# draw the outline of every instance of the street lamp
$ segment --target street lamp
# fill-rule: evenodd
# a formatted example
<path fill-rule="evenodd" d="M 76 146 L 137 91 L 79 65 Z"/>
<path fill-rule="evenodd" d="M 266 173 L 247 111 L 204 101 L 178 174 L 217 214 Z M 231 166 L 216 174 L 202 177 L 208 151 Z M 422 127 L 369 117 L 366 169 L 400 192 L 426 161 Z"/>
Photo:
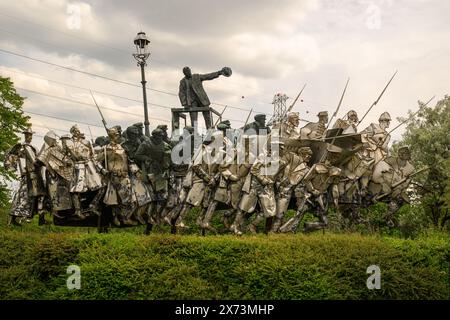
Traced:
<path fill-rule="evenodd" d="M 148 51 L 148 45 L 150 42 L 145 33 L 141 31 L 137 35 L 134 40 L 134 45 L 135 43 L 137 53 L 133 54 L 133 57 L 137 60 L 137 65 L 141 67 L 141 73 L 143 94 L 144 110 L 144 117 L 145 135 L 149 137 L 150 136 L 148 114 L 147 102 L 146 89 L 146 84 L 144 68 L 146 65 L 146 61 L 150 55 Z"/>

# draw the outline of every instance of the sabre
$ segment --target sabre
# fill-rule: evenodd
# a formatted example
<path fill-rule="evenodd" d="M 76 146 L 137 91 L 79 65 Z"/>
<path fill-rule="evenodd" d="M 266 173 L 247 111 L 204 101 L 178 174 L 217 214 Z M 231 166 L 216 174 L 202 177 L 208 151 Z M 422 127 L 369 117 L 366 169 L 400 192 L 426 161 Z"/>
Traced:
<path fill-rule="evenodd" d="M 101 110 L 98 105 L 93 94 L 91 90 L 90 89 L 90 93 L 95 104 L 101 116 L 103 125 L 106 131 L 107 132 L 108 132 L 107 125 L 107 124 Z"/>
<path fill-rule="evenodd" d="M 366 116 L 375 105 L 377 105 L 377 104 L 383 95 L 389 85 L 397 73 L 398 71 L 396 70 L 392 77 L 390 79 L 387 84 L 384 88 L 381 93 L 376 100 L 372 104 L 361 119 L 357 124 L 356 127 L 363 121 Z"/>
<path fill-rule="evenodd" d="M 349 77 L 346 83 L 345 87 L 342 93 L 340 100 L 336 109 L 328 123 L 326 127 L 327 130 L 328 128 L 331 123 L 333 119 L 337 114 L 339 110 L 341 105 L 347 88 L 350 79 Z"/>

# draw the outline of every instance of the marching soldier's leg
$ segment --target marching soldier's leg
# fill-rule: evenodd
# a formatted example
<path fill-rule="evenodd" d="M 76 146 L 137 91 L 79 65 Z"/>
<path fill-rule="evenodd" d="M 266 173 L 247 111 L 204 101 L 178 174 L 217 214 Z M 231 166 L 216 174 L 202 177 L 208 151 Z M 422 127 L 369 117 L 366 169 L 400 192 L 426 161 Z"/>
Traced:
<path fill-rule="evenodd" d="M 44 198 L 43 196 L 40 196 L 36 197 L 36 204 L 37 210 L 39 217 L 38 225 L 42 225 L 46 224 L 45 215 L 45 213 L 43 209 L 44 205 Z"/>
<path fill-rule="evenodd" d="M 239 230 L 241 229 L 244 221 L 245 212 L 242 210 L 241 209 L 237 209 L 237 211 L 235 219 L 233 223 L 230 227 L 231 228 L 229 229 L 237 235 L 242 235 L 242 231 Z"/>
<path fill-rule="evenodd" d="M 236 210 L 235 209 L 231 209 L 224 212 L 221 218 L 221 222 L 222 222 L 226 229 L 231 230 L 231 225 L 230 220 L 231 220 L 233 215 Z"/>
<path fill-rule="evenodd" d="M 74 215 L 75 214 L 79 219 L 84 220 L 86 217 L 82 214 L 81 210 L 81 206 L 80 195 L 77 193 L 73 193 L 72 196 L 72 200 L 74 207 L 75 211 Z"/>
<path fill-rule="evenodd" d="M 291 232 L 295 233 L 296 232 L 301 221 L 306 211 L 306 202 L 307 198 L 305 197 L 298 198 L 300 197 L 297 198 L 297 207 L 296 214 L 280 227 L 279 230 L 281 233 Z"/>
<path fill-rule="evenodd" d="M 113 216 L 113 224 L 119 227 L 120 225 L 121 227 L 121 223 L 118 216 L 119 216 L 120 212 L 120 210 L 118 210 L 117 206 L 113 206 L 115 207 L 112 207 L 111 212 Z"/>
<path fill-rule="evenodd" d="M 210 224 L 211 220 L 216 208 L 218 203 L 217 201 L 213 201 L 208 207 L 203 223 L 202 228 L 205 229 L 209 230 L 213 232 L 216 232 L 216 229 L 212 226 Z"/>
<path fill-rule="evenodd" d="M 280 213 L 282 214 L 277 214 L 274 218 L 274 220 L 272 226 L 270 230 L 270 232 L 279 232 L 279 229 L 282 223 L 282 218 L 283 220 L 284 213 Z"/>
<path fill-rule="evenodd" d="M 203 221 L 205 217 L 206 212 L 205 208 L 202 207 L 204 206 L 202 206 L 200 211 L 198 215 L 196 220 L 196 224 L 201 228 L 203 228 Z"/>
<path fill-rule="evenodd" d="M 101 214 L 101 213 L 98 209 L 98 208 L 100 201 L 104 196 L 106 192 L 106 187 L 103 187 L 99 189 L 93 199 L 89 205 L 89 210 L 91 211 L 98 216 L 102 215 Z"/>
<path fill-rule="evenodd" d="M 265 218 L 264 214 L 260 212 L 260 213 L 257 214 L 254 220 L 250 223 L 248 227 L 248 231 L 253 234 L 256 234 L 257 230 L 258 223 L 259 225 Z"/>
<path fill-rule="evenodd" d="M 192 205 L 185 203 L 182 208 L 178 218 L 177 219 L 175 225 L 176 228 L 189 228 L 183 221 L 187 213 L 192 209 Z"/>

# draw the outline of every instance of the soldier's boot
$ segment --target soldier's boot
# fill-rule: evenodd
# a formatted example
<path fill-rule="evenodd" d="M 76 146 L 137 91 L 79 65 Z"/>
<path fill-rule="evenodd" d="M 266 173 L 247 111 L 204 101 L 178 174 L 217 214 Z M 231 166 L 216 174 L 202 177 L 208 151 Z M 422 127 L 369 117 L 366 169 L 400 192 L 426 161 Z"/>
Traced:
<path fill-rule="evenodd" d="M 266 220 L 265 226 L 265 230 L 264 230 L 267 235 L 270 231 L 271 232 L 275 217 L 268 217 Z"/>
<path fill-rule="evenodd" d="M 9 219 L 8 225 L 18 226 L 22 226 L 21 223 L 20 224 L 17 220 L 17 216 L 10 216 L 10 221 Z"/>
<path fill-rule="evenodd" d="M 191 206 L 187 204 L 185 204 L 181 210 L 180 214 L 175 223 L 175 227 L 177 228 L 186 229 L 190 228 L 184 223 L 184 219 L 187 213 L 191 208 Z"/>
<path fill-rule="evenodd" d="M 211 220 L 215 211 L 215 210 L 217 203 L 218 202 L 214 201 L 213 204 L 208 207 L 203 223 L 202 228 L 210 231 L 216 233 L 217 231 L 211 224 Z"/>
<path fill-rule="evenodd" d="M 81 211 L 81 205 L 80 201 L 79 196 L 78 194 L 74 194 L 72 197 L 72 200 L 74 207 L 75 210 L 74 215 L 80 219 L 80 220 L 84 220 L 86 217 Z"/>
<path fill-rule="evenodd" d="M 156 204 L 155 202 L 151 202 L 147 209 L 147 215 L 146 213 L 147 219 L 147 223 L 152 224 L 152 225 L 156 223 L 155 222 L 153 215 L 155 214 L 156 210 Z"/>
<path fill-rule="evenodd" d="M 118 214 L 114 214 L 113 219 L 113 224 L 119 227 L 120 225 L 121 227 L 121 223 L 118 217 Z"/>
<path fill-rule="evenodd" d="M 164 222 L 172 226 L 173 226 L 179 214 L 180 210 L 180 209 L 182 206 L 181 204 L 177 204 L 177 205 L 167 212 L 163 219 Z"/>
<path fill-rule="evenodd" d="M 279 228 L 279 232 L 284 233 L 290 232 L 295 233 L 297 232 L 298 228 L 299 225 L 304 215 L 304 211 L 303 210 L 301 211 L 297 211 L 296 215 L 295 216 L 291 218 Z"/>
<path fill-rule="evenodd" d="M 134 214 L 134 210 L 133 210 L 124 217 L 124 221 L 123 221 L 125 225 L 135 226 L 138 225 L 138 222 L 135 220 L 131 218 Z"/>
<path fill-rule="evenodd" d="M 250 223 L 248 227 L 248 231 L 253 234 L 256 234 L 257 232 L 257 228 L 258 224 L 260 224 L 264 219 L 265 218 L 264 215 L 260 214 L 258 214 L 252 222 L 253 223 Z"/>
<path fill-rule="evenodd" d="M 146 224 L 145 219 L 144 220 L 142 212 L 146 211 L 140 207 L 139 206 L 136 210 L 135 216 L 137 220 L 138 222 L 139 220 L 139 223 L 143 225 Z"/>
<path fill-rule="evenodd" d="M 233 210 L 228 210 L 222 215 L 221 220 L 221 221 L 226 229 L 230 230 L 231 226 L 230 220 L 232 216 Z"/>
<path fill-rule="evenodd" d="M 101 214 L 101 213 L 98 209 L 98 205 L 101 199 L 104 195 L 106 191 L 106 189 L 104 188 L 102 188 L 98 190 L 95 196 L 89 205 L 89 210 L 98 216 L 102 215 Z"/>
<path fill-rule="evenodd" d="M 197 219 L 196 220 L 196 224 L 201 228 L 203 228 L 203 220 L 205 216 L 204 214 L 204 210 L 202 209 L 198 215 Z"/>
<path fill-rule="evenodd" d="M 275 233 L 279 232 L 280 227 L 282 223 L 282 217 L 276 216 L 275 218 L 274 216 L 274 221 L 271 228 L 270 232 L 274 232 Z"/>
<path fill-rule="evenodd" d="M 42 210 L 42 212 L 39 212 L 39 217 L 38 224 L 39 226 L 44 225 L 48 222 L 45 219 L 45 214 Z"/>
<path fill-rule="evenodd" d="M 235 219 L 233 223 L 230 227 L 230 230 L 237 235 L 242 235 L 242 231 L 240 230 L 243 223 L 245 213 L 241 210 L 239 209 L 237 212 Z"/>

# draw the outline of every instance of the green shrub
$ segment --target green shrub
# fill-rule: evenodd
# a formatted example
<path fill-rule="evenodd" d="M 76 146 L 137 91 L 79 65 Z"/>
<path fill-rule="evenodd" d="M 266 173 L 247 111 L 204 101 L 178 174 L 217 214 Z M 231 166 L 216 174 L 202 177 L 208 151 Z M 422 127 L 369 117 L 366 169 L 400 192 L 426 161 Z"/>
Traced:
<path fill-rule="evenodd" d="M 449 299 L 450 238 L 442 233 L 432 233 L 414 240 L 407 240 L 389 237 L 320 233 L 301 235 L 212 236 L 154 234 L 147 236 L 117 232 L 109 234 L 64 233 L 28 234 L 14 230 L 4 230 L 0 237 L 0 298 L 5 299 L 242 299 Z M 81 290 L 70 290 L 66 289 L 67 267 L 73 264 L 81 267 Z M 367 290 L 367 267 L 374 264 L 381 267 L 381 290 Z"/>

